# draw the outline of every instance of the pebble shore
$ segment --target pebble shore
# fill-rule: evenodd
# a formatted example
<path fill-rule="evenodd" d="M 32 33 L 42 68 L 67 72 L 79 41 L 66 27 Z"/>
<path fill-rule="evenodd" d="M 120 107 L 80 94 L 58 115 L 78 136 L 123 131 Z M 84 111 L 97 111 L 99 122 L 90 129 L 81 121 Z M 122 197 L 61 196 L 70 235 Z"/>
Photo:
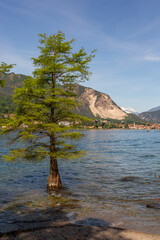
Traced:
<path fill-rule="evenodd" d="M 146 234 L 144 233 L 127 230 L 115 228 L 108 227 L 88 226 L 80 226 L 69 224 L 63 224 L 58 223 L 60 224 L 50 227 L 41 228 L 35 229 L 30 229 L 23 231 L 14 231 L 9 233 L 3 234 L 0 235 L 0 239 L 3 240 L 49 240 L 87 240 L 140 240 L 160 240 L 160 235 Z"/>

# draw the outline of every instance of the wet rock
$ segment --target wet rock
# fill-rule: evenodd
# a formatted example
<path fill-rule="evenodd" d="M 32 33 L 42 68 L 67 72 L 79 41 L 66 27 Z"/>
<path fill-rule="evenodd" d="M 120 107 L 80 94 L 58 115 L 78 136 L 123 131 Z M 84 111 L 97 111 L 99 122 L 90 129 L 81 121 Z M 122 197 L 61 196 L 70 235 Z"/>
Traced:
<path fill-rule="evenodd" d="M 155 175 L 156 178 L 160 178 L 160 175 Z"/>
<path fill-rule="evenodd" d="M 160 204 L 158 203 L 150 203 L 146 205 L 148 207 L 146 208 L 150 208 L 159 209 L 160 211 Z"/>
<path fill-rule="evenodd" d="M 121 181 L 135 181 L 136 179 L 136 177 L 130 176 L 126 177 L 128 176 L 121 178 Z"/>
<path fill-rule="evenodd" d="M 85 218 L 87 219 L 80 220 L 75 222 L 76 225 L 93 226 L 109 227 L 110 224 L 107 222 L 103 220 L 94 218 Z"/>

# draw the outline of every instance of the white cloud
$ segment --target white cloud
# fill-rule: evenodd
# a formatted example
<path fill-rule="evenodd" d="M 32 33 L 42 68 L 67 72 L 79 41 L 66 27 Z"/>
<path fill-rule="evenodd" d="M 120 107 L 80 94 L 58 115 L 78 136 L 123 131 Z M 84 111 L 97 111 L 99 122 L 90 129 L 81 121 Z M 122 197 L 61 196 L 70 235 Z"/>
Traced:
<path fill-rule="evenodd" d="M 147 61 L 156 62 L 160 62 L 160 56 L 152 55 L 146 55 L 146 57 L 145 55 L 143 59 Z"/>

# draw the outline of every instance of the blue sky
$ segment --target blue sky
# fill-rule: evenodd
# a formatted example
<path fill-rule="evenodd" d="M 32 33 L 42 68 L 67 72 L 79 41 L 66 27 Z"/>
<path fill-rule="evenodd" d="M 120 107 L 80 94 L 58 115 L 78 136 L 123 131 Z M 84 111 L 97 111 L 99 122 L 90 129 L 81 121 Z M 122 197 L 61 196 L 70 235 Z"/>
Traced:
<path fill-rule="evenodd" d="M 24 74 L 32 74 L 33 68 L 31 57 L 37 57 L 39 52 L 37 48 L 39 39 L 38 34 L 41 33 L 53 34 L 60 30 L 65 33 L 67 39 L 76 38 L 75 50 L 83 46 L 88 53 L 93 49 L 97 49 L 96 56 L 90 65 L 90 69 L 93 73 L 90 81 L 83 84 L 84 85 L 106 93 L 120 106 L 131 107 L 137 111 L 141 112 L 160 105 L 160 0 L 59 0 L 0 0 L 0 60 L 9 63 L 15 63 L 18 65 L 14 68 L 14 72 Z"/>

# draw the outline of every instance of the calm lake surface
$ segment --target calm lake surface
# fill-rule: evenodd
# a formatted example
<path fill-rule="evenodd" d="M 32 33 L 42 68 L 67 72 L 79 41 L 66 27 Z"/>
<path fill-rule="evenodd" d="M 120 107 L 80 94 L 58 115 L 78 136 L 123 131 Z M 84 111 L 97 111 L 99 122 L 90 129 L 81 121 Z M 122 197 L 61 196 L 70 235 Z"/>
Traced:
<path fill-rule="evenodd" d="M 110 226 L 129 228 L 141 231 L 156 233 L 160 233 L 160 209 L 147 208 L 145 204 L 152 203 L 160 203 L 160 178 L 154 176 L 160 174 L 160 131 L 154 130 L 147 132 L 143 130 L 87 130 L 83 132 L 86 136 L 76 143 L 79 149 L 86 149 L 86 155 L 80 159 L 69 161 L 59 161 L 59 167 L 64 189 L 54 194 L 47 194 L 46 187 L 49 169 L 49 161 L 41 162 L 16 162 L 12 163 L 2 161 L 2 155 L 8 153 L 11 146 L 7 145 L 7 136 L 0 136 L 0 232 L 23 228 L 32 221 L 38 224 L 42 218 L 46 222 L 51 218 L 48 209 L 52 212 L 52 216 L 56 215 L 56 211 L 62 212 L 60 218 L 54 221 L 61 221 L 63 213 L 67 219 L 74 222 L 79 221 L 80 224 L 91 224 L 104 225 L 109 222 Z M 126 181 L 125 177 L 131 177 Z"/>

